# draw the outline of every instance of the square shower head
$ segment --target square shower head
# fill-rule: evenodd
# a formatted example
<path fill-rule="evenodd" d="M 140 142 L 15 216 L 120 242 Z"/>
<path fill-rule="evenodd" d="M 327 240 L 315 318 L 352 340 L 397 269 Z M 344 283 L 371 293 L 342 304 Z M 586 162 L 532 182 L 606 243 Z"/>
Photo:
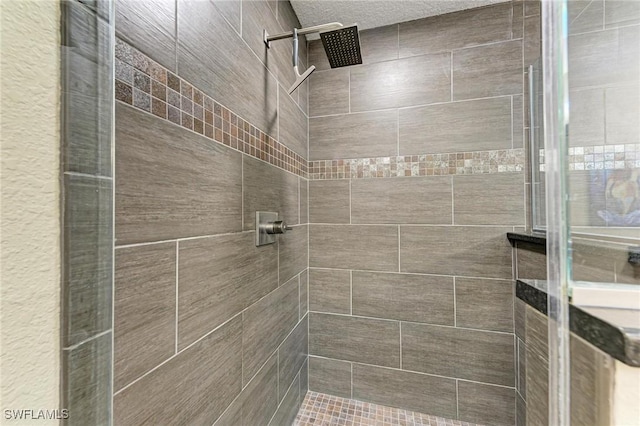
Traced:
<path fill-rule="evenodd" d="M 331 67 L 334 68 L 362 64 L 362 59 L 357 25 L 353 25 L 348 27 L 344 27 L 339 29 L 320 33 L 324 48 Z"/>

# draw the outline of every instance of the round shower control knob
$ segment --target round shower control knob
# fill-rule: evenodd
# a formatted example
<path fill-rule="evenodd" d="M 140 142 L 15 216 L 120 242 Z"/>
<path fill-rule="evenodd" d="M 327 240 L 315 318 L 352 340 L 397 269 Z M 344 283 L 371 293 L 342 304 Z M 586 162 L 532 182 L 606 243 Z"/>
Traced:
<path fill-rule="evenodd" d="M 289 226 L 283 221 L 276 221 L 268 223 L 264 226 L 267 234 L 283 234 L 288 230 L 292 230 L 293 228 Z"/>

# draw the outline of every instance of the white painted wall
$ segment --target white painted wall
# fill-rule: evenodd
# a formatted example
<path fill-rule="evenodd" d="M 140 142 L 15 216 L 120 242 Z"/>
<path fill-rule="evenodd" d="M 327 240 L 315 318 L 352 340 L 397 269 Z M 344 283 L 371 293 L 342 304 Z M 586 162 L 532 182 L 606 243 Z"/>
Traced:
<path fill-rule="evenodd" d="M 0 424 L 6 424 L 4 409 L 58 409 L 60 399 L 60 167 L 59 163 L 60 149 L 59 111 L 60 89 L 60 5 L 58 0 L 1 0 L 0 5 L 0 71 L 1 81 L 0 104 L 0 189 L 0 212 L 1 216 L 0 255 Z M 38 421 L 39 425 L 58 424 L 58 420 Z M 15 424 L 30 424 L 23 421 Z"/>

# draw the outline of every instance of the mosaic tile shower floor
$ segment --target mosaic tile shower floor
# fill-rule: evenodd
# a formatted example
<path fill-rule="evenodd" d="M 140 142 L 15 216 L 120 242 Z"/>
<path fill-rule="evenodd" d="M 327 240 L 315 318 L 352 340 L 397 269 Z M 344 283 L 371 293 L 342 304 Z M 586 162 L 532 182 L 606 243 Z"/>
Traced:
<path fill-rule="evenodd" d="M 309 391 L 302 404 L 293 426 L 416 426 L 480 426 L 471 423 L 463 422 L 385 406 Z"/>

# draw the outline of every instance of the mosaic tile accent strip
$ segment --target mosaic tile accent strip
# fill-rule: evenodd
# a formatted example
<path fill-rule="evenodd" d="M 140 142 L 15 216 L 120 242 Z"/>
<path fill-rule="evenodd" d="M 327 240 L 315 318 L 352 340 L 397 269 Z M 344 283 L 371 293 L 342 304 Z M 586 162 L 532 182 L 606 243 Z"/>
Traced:
<path fill-rule="evenodd" d="M 148 57 L 134 47 L 117 38 L 115 53 L 115 98 L 121 101 L 188 129 L 217 142 L 300 176 L 306 177 L 307 163 L 304 158 L 251 124 L 192 85 Z"/>
<path fill-rule="evenodd" d="M 524 171 L 525 158 L 523 149 L 500 150 L 419 155 L 370 158 L 309 161 L 308 166 L 308 176 L 310 180 L 361 178 L 378 178 L 420 176 L 447 175 L 478 174 Z"/>
<path fill-rule="evenodd" d="M 640 168 L 640 144 L 619 144 L 617 145 L 602 145 L 578 147 L 569 148 L 568 159 L 569 165 L 569 170 L 600 170 L 633 169 Z M 545 167 L 544 163 L 545 159 L 544 149 L 540 149 L 539 153 L 540 171 L 544 171 Z"/>
<path fill-rule="evenodd" d="M 293 426 L 360 426 L 478 426 L 471 423 L 463 422 L 385 406 L 309 391 L 302 404 Z"/>

